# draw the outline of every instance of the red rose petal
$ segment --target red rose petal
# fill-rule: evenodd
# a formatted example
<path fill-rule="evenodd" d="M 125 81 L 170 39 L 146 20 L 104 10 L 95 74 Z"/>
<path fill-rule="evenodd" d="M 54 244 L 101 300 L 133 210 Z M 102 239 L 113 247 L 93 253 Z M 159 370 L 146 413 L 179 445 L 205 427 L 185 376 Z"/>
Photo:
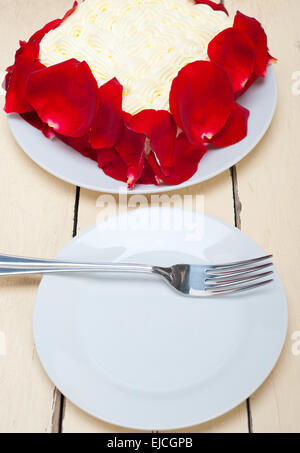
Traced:
<path fill-rule="evenodd" d="M 205 153 L 207 149 L 206 145 L 194 145 L 189 142 L 184 133 L 181 133 L 176 139 L 174 143 L 174 163 L 168 175 L 165 175 L 162 171 L 159 164 L 156 159 L 154 153 L 151 152 L 148 157 L 148 160 L 158 178 L 169 184 L 178 185 L 189 179 L 197 170 L 199 162 Z"/>
<path fill-rule="evenodd" d="M 218 11 L 222 11 L 229 15 L 227 10 L 223 4 L 221 3 L 215 3 L 214 1 L 208 0 L 195 0 L 193 1 L 197 4 L 206 4 L 210 6 L 213 10 Z"/>
<path fill-rule="evenodd" d="M 74 12 L 77 7 L 78 3 L 75 1 L 73 8 L 67 12 L 63 19 L 58 19 L 51 22 L 33 35 L 28 42 L 28 43 L 20 41 L 20 47 L 16 53 L 15 60 L 15 64 L 7 68 L 7 73 L 4 86 L 7 92 L 6 99 L 6 103 L 4 109 L 7 113 L 15 112 L 16 113 L 23 113 L 33 111 L 32 107 L 26 98 L 25 90 L 28 77 L 31 72 L 36 71 L 45 67 L 38 61 L 40 48 L 39 44 L 43 37 L 51 30 L 56 28 L 68 17 Z"/>
<path fill-rule="evenodd" d="M 187 65 L 179 71 L 178 76 L 173 80 L 170 93 L 170 109 L 179 128 L 183 130 L 191 143 L 200 144 L 206 139 L 210 139 L 223 128 L 231 112 L 234 101 L 233 88 L 229 77 L 225 70 L 219 66 L 211 62 L 205 61 L 196 61 Z"/>
<path fill-rule="evenodd" d="M 89 142 L 88 134 L 82 137 L 77 138 L 64 136 L 59 134 L 56 134 L 57 137 L 66 144 L 72 147 L 73 148 L 85 157 L 89 158 L 97 162 L 98 160 L 98 155 L 97 151 L 92 148 Z"/>
<path fill-rule="evenodd" d="M 128 112 L 124 111 L 122 111 L 122 117 L 124 121 L 128 126 L 129 124 L 130 123 L 132 118 L 133 118 L 133 115 Z"/>
<path fill-rule="evenodd" d="M 26 89 L 27 98 L 42 120 L 60 134 L 72 137 L 79 137 L 88 133 L 95 115 L 97 103 L 98 88 L 97 83 L 89 67 L 86 62 L 82 62 L 72 59 L 44 69 L 31 73 L 29 76 Z"/>
<path fill-rule="evenodd" d="M 136 132 L 145 134 L 150 140 L 151 148 L 154 152 L 162 170 L 167 174 L 168 172 L 168 168 L 172 166 L 174 158 L 173 153 L 174 143 L 177 133 L 177 128 L 172 116 L 169 112 L 162 110 L 157 111 L 150 109 L 148 110 L 144 110 L 132 117 L 129 123 L 129 127 Z"/>
<path fill-rule="evenodd" d="M 220 33 L 209 43 L 208 50 L 208 55 L 211 61 L 223 67 L 227 72 L 232 82 L 233 88 L 235 93 L 238 92 L 245 87 L 253 72 L 255 63 L 255 50 L 251 40 L 246 33 L 234 28 L 228 28 Z"/>
<path fill-rule="evenodd" d="M 246 137 L 247 133 L 247 127 L 249 114 L 248 110 L 236 103 L 235 103 L 231 114 L 226 124 L 222 130 L 211 139 L 210 144 L 217 147 L 224 147 L 232 145 L 240 141 Z"/>
<path fill-rule="evenodd" d="M 117 180 L 125 182 L 127 181 L 127 167 L 123 160 L 114 148 L 105 148 L 98 151 L 98 163 L 99 167 L 103 170 L 105 174 Z"/>
<path fill-rule="evenodd" d="M 98 160 L 97 151 L 93 149 L 90 144 L 88 139 L 88 135 L 79 138 L 67 137 L 54 132 L 49 126 L 40 119 L 35 111 L 31 111 L 33 112 L 28 112 L 21 115 L 24 120 L 39 130 L 42 131 L 45 136 L 50 139 L 56 137 L 74 149 L 79 152 L 84 156 L 96 161 Z"/>
<path fill-rule="evenodd" d="M 159 185 L 159 179 L 155 174 L 152 168 L 147 160 L 145 158 L 144 165 L 144 166 L 142 174 L 140 178 L 137 182 L 140 184 L 150 184 Z"/>
<path fill-rule="evenodd" d="M 257 75 L 253 73 L 247 83 L 244 88 L 242 88 L 239 92 L 235 93 L 235 97 L 236 99 L 238 98 L 247 91 L 258 78 L 258 76 Z"/>
<path fill-rule="evenodd" d="M 134 115 L 135 116 L 130 115 L 130 116 L 125 115 L 124 119 L 130 129 L 138 133 L 145 134 L 148 138 L 151 133 L 157 122 L 157 115 L 158 111 L 151 109 L 145 109 L 140 112 Z"/>
<path fill-rule="evenodd" d="M 236 14 L 233 27 L 247 34 L 251 40 L 254 46 L 255 50 L 255 66 L 254 71 L 257 76 L 265 77 L 268 64 L 270 64 L 272 60 L 276 60 L 272 57 L 271 57 L 268 51 L 267 41 L 267 37 L 265 32 L 261 24 L 254 18 L 245 15 L 238 11 Z"/>
<path fill-rule="evenodd" d="M 116 150 L 127 167 L 127 181 L 129 188 L 133 187 L 134 185 L 141 176 L 144 166 L 144 161 L 145 155 L 144 150 L 145 140 L 145 136 L 141 134 L 137 134 L 129 129 L 124 124 L 121 134 L 120 138 L 115 147 Z"/>
<path fill-rule="evenodd" d="M 43 123 L 41 119 L 40 119 L 35 111 L 31 111 L 31 112 L 22 113 L 21 115 L 24 120 L 39 130 L 43 132 L 43 133 L 47 138 L 51 139 L 55 137 L 55 134 L 52 128 L 51 128 L 45 123 Z"/>
<path fill-rule="evenodd" d="M 91 129 L 90 140 L 91 144 L 95 149 L 100 148 L 109 148 L 114 146 L 120 135 L 123 122 L 121 115 L 122 115 L 122 96 L 123 88 L 116 78 L 114 78 L 99 88 L 99 104 L 97 113 Z"/>
<path fill-rule="evenodd" d="M 39 51 L 39 44 L 34 41 L 29 44 L 20 41 L 20 47 L 16 54 L 14 66 L 8 68 L 8 72 L 5 81 L 5 87 L 7 91 L 6 98 L 6 103 L 4 109 L 7 114 L 12 112 L 19 113 L 25 113 L 33 110 L 31 105 L 26 98 L 26 81 L 30 73 L 45 68 L 38 59 Z"/>

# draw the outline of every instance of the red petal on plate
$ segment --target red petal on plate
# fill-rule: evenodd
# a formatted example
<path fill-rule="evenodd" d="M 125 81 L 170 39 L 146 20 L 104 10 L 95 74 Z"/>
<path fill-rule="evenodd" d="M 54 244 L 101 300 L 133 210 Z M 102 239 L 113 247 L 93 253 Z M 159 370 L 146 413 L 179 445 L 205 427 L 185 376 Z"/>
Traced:
<path fill-rule="evenodd" d="M 79 152 L 84 156 L 96 161 L 97 161 L 97 151 L 91 148 L 90 144 L 88 140 L 88 135 L 78 138 L 67 137 L 56 133 L 56 135 L 54 132 L 47 124 L 42 122 L 35 111 L 21 114 L 22 118 L 30 124 L 38 129 L 43 132 L 46 137 L 51 139 L 55 137 L 55 136 L 62 141 L 74 149 Z"/>
<path fill-rule="evenodd" d="M 231 114 L 226 124 L 222 130 L 211 139 L 210 144 L 217 147 L 224 147 L 232 145 L 240 141 L 246 137 L 247 133 L 247 127 L 248 123 L 249 111 L 241 106 L 239 104 L 235 103 Z"/>
<path fill-rule="evenodd" d="M 122 111 L 122 117 L 124 122 L 128 125 L 129 125 L 129 122 L 130 124 L 132 117 L 133 119 L 133 115 L 128 112 Z"/>
<path fill-rule="evenodd" d="M 138 133 L 145 134 L 148 138 L 151 133 L 157 122 L 157 116 L 158 111 L 151 109 L 145 109 L 138 113 L 133 116 L 132 115 L 128 116 L 126 113 L 124 119 L 130 129 Z"/>
<path fill-rule="evenodd" d="M 98 160 L 98 155 L 96 150 L 92 149 L 88 139 L 88 135 L 86 135 L 82 137 L 77 138 L 64 136 L 60 134 L 56 134 L 57 137 L 66 144 L 70 146 L 74 149 L 80 153 L 85 157 L 89 158 L 97 162 Z"/>
<path fill-rule="evenodd" d="M 253 73 L 249 80 L 245 86 L 245 87 L 240 90 L 239 92 L 235 93 L 235 99 L 239 98 L 239 97 L 247 91 L 258 78 L 258 76 Z"/>
<path fill-rule="evenodd" d="M 150 184 L 159 185 L 159 179 L 155 174 L 147 159 L 145 159 L 144 164 L 144 166 L 141 177 L 140 178 L 137 182 L 140 184 Z"/>
<path fill-rule="evenodd" d="M 25 90 L 28 77 L 31 72 L 44 68 L 45 66 L 40 63 L 38 59 L 40 49 L 39 44 L 43 37 L 51 30 L 56 28 L 68 17 L 74 12 L 77 7 L 78 3 L 75 1 L 73 8 L 67 12 L 63 19 L 58 19 L 51 22 L 33 35 L 28 42 L 20 42 L 20 47 L 15 56 L 15 64 L 7 69 L 7 74 L 5 80 L 4 87 L 7 91 L 6 99 L 6 103 L 4 110 L 8 113 L 14 112 L 19 113 L 25 113 L 33 110 L 25 95 Z"/>
<path fill-rule="evenodd" d="M 105 148 L 97 150 L 93 149 L 90 144 L 88 135 L 79 138 L 75 138 L 63 136 L 59 134 L 56 134 L 59 139 L 81 153 L 82 155 L 98 162 L 98 166 L 102 169 L 105 174 L 117 180 L 125 182 L 127 181 L 127 167 L 119 155 L 114 148 Z"/>
<path fill-rule="evenodd" d="M 27 98 L 42 120 L 60 134 L 72 137 L 80 137 L 87 134 L 95 117 L 97 103 L 98 89 L 97 83 L 89 67 L 86 62 L 78 62 L 75 58 L 41 70 L 30 74 L 28 80 L 26 90 Z"/>
<path fill-rule="evenodd" d="M 127 167 L 123 160 L 114 148 L 105 148 L 98 151 L 98 164 L 105 174 L 117 180 L 125 182 L 127 181 Z"/>
<path fill-rule="evenodd" d="M 214 63 L 207 61 L 196 61 L 187 65 L 179 71 L 177 77 L 173 80 L 170 93 L 170 109 L 179 128 L 184 131 L 189 141 L 192 143 L 201 145 L 206 138 L 210 139 L 223 128 L 230 114 L 233 107 L 234 99 L 232 84 L 226 71 L 222 68 Z"/>
<path fill-rule="evenodd" d="M 24 113 L 34 110 L 26 98 L 26 83 L 29 75 L 34 71 L 40 70 L 45 67 L 38 61 L 39 49 L 39 45 L 36 41 L 29 44 L 20 41 L 20 47 L 16 53 L 15 60 L 15 64 L 7 69 L 8 72 L 5 81 L 5 87 L 7 91 L 6 98 L 6 103 L 4 109 L 7 114 L 13 112 L 18 113 Z"/>
<path fill-rule="evenodd" d="M 267 43 L 267 37 L 265 32 L 261 24 L 254 18 L 249 17 L 245 15 L 238 11 L 236 14 L 233 27 L 247 34 L 251 40 L 254 46 L 255 50 L 255 66 L 254 71 L 257 76 L 265 77 L 266 73 L 266 69 L 268 65 L 275 59 L 269 55 Z"/>
<path fill-rule="evenodd" d="M 23 113 L 21 114 L 22 118 L 31 125 L 43 132 L 43 133 L 47 138 L 51 139 L 55 137 L 55 134 L 52 128 L 51 128 L 45 123 L 43 123 L 41 119 L 40 119 L 35 111 L 31 111 L 33 112 L 29 112 Z"/>
<path fill-rule="evenodd" d="M 116 78 L 114 78 L 99 88 L 99 104 L 97 113 L 91 129 L 90 140 L 92 146 L 96 149 L 113 147 L 117 141 L 120 135 L 123 123 L 122 116 L 122 96 L 123 88 Z"/>
<path fill-rule="evenodd" d="M 115 148 L 121 158 L 125 163 L 127 167 L 127 182 L 129 188 L 133 187 L 137 180 L 141 177 L 144 166 L 144 161 L 145 155 L 144 151 L 145 141 L 145 136 L 141 134 L 136 133 L 128 128 L 124 125 L 122 130 L 121 135 L 119 140 L 115 146 Z"/>
<path fill-rule="evenodd" d="M 161 169 L 167 174 L 168 172 L 168 168 L 172 166 L 174 158 L 173 153 L 174 143 L 177 133 L 177 128 L 173 118 L 169 112 L 164 110 L 158 110 L 146 109 L 132 117 L 128 127 L 136 132 L 145 134 L 150 140 L 151 149 L 155 152 L 156 157 L 160 164 Z"/>
<path fill-rule="evenodd" d="M 255 60 L 255 50 L 251 40 L 246 33 L 234 28 L 228 28 L 220 33 L 209 43 L 208 50 L 208 55 L 211 61 L 223 67 L 229 75 L 232 83 L 235 94 L 245 87 L 254 70 Z"/>
<path fill-rule="evenodd" d="M 66 13 L 62 19 L 58 19 L 54 20 L 47 24 L 41 29 L 36 32 L 30 39 L 29 42 L 34 40 L 40 43 L 44 36 L 50 31 L 56 28 L 70 16 L 77 9 L 78 3 L 79 2 L 75 1 L 73 7 L 69 10 Z"/>
<path fill-rule="evenodd" d="M 218 11 L 222 11 L 229 15 L 227 10 L 223 4 L 221 3 L 217 3 L 213 1 L 209 0 L 195 0 L 193 1 L 197 4 L 206 4 L 210 6 L 213 10 Z"/>
<path fill-rule="evenodd" d="M 169 184 L 178 185 L 192 177 L 197 170 L 199 162 L 205 153 L 207 149 L 206 145 L 194 145 L 190 143 L 184 133 L 181 133 L 176 139 L 174 145 L 174 163 L 168 175 L 166 175 L 162 172 L 159 164 L 153 152 L 149 153 L 148 160 L 158 178 Z"/>

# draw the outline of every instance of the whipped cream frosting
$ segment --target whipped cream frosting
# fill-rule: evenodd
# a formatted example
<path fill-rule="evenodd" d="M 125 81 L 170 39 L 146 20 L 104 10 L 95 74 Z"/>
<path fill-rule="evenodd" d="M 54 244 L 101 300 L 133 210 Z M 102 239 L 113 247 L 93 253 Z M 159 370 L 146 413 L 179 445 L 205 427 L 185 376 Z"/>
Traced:
<path fill-rule="evenodd" d="M 195 4 L 193 0 L 85 0 L 69 18 L 56 29 L 45 35 L 40 46 L 40 60 L 47 67 L 72 58 L 87 62 L 100 86 L 115 76 L 123 86 L 123 109 L 133 114 L 148 108 L 169 110 L 169 94 L 172 82 L 179 70 L 187 64 L 196 60 L 207 60 L 207 46 L 214 36 L 223 30 L 232 26 L 232 22 L 223 11 L 215 11 L 207 5 Z"/>

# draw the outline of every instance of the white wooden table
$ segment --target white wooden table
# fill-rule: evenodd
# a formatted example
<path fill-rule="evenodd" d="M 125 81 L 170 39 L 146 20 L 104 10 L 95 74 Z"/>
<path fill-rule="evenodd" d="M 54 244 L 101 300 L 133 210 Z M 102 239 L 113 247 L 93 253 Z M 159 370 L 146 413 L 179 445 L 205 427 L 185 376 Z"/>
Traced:
<path fill-rule="evenodd" d="M 300 152 L 299 147 L 300 121 L 300 66 L 300 0 L 225 0 L 226 6 L 232 14 L 238 9 L 259 19 L 267 30 L 271 52 L 280 60 L 275 69 L 278 77 L 279 93 L 279 104 L 271 127 L 259 145 L 236 167 L 209 181 L 174 193 L 187 194 L 201 194 L 205 196 L 205 211 L 237 226 L 252 237 L 262 248 L 275 254 L 275 263 L 285 285 L 289 304 L 289 331 L 284 351 L 273 373 L 249 400 L 221 418 L 183 432 L 300 432 L 300 341 L 300 291 L 299 265 L 300 249 L 300 216 L 299 209 L 300 187 Z M 33 344 L 32 327 L 32 310 L 40 278 L 0 279 L 0 432 L 130 432 L 94 419 L 63 398 L 46 376 L 40 364 Z M 0 250 L 5 253 L 49 257 L 54 257 L 73 235 L 96 222 L 99 209 L 95 204 L 99 194 L 86 190 L 80 190 L 49 175 L 30 160 L 18 146 L 10 133 L 4 111 L 0 115 Z M 26 39 L 38 28 L 48 21 L 61 16 L 70 5 L 72 0 L 0 0 L 0 70 L 11 64 L 20 39 Z M 1 110 L 4 104 L 4 96 L 0 96 Z"/>

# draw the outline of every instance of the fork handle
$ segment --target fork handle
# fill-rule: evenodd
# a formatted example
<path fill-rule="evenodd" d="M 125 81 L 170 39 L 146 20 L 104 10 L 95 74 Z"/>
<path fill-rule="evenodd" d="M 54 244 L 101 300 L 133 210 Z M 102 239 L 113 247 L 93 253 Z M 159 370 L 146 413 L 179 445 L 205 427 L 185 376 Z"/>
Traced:
<path fill-rule="evenodd" d="M 32 274 L 56 272 L 105 272 L 124 272 L 147 273 L 155 273 L 155 267 L 145 265 L 128 263 L 99 263 L 75 262 L 29 258 L 7 255 L 0 254 L 0 275 L 13 275 Z"/>
<path fill-rule="evenodd" d="M 35 275 L 40 274 L 49 274 L 72 273 L 88 273 L 111 272 L 123 272 L 146 273 L 151 273 L 153 272 L 148 272 L 141 270 L 122 270 L 114 268 L 115 269 L 98 269 L 94 267 L 92 268 L 84 267 L 86 268 L 58 268 L 53 267 L 49 268 L 45 267 L 41 268 L 35 267 L 37 268 L 30 268 L 29 266 L 26 268 L 16 268 L 12 267 L 4 268 L 0 267 L 0 277 L 9 276 Z"/>

